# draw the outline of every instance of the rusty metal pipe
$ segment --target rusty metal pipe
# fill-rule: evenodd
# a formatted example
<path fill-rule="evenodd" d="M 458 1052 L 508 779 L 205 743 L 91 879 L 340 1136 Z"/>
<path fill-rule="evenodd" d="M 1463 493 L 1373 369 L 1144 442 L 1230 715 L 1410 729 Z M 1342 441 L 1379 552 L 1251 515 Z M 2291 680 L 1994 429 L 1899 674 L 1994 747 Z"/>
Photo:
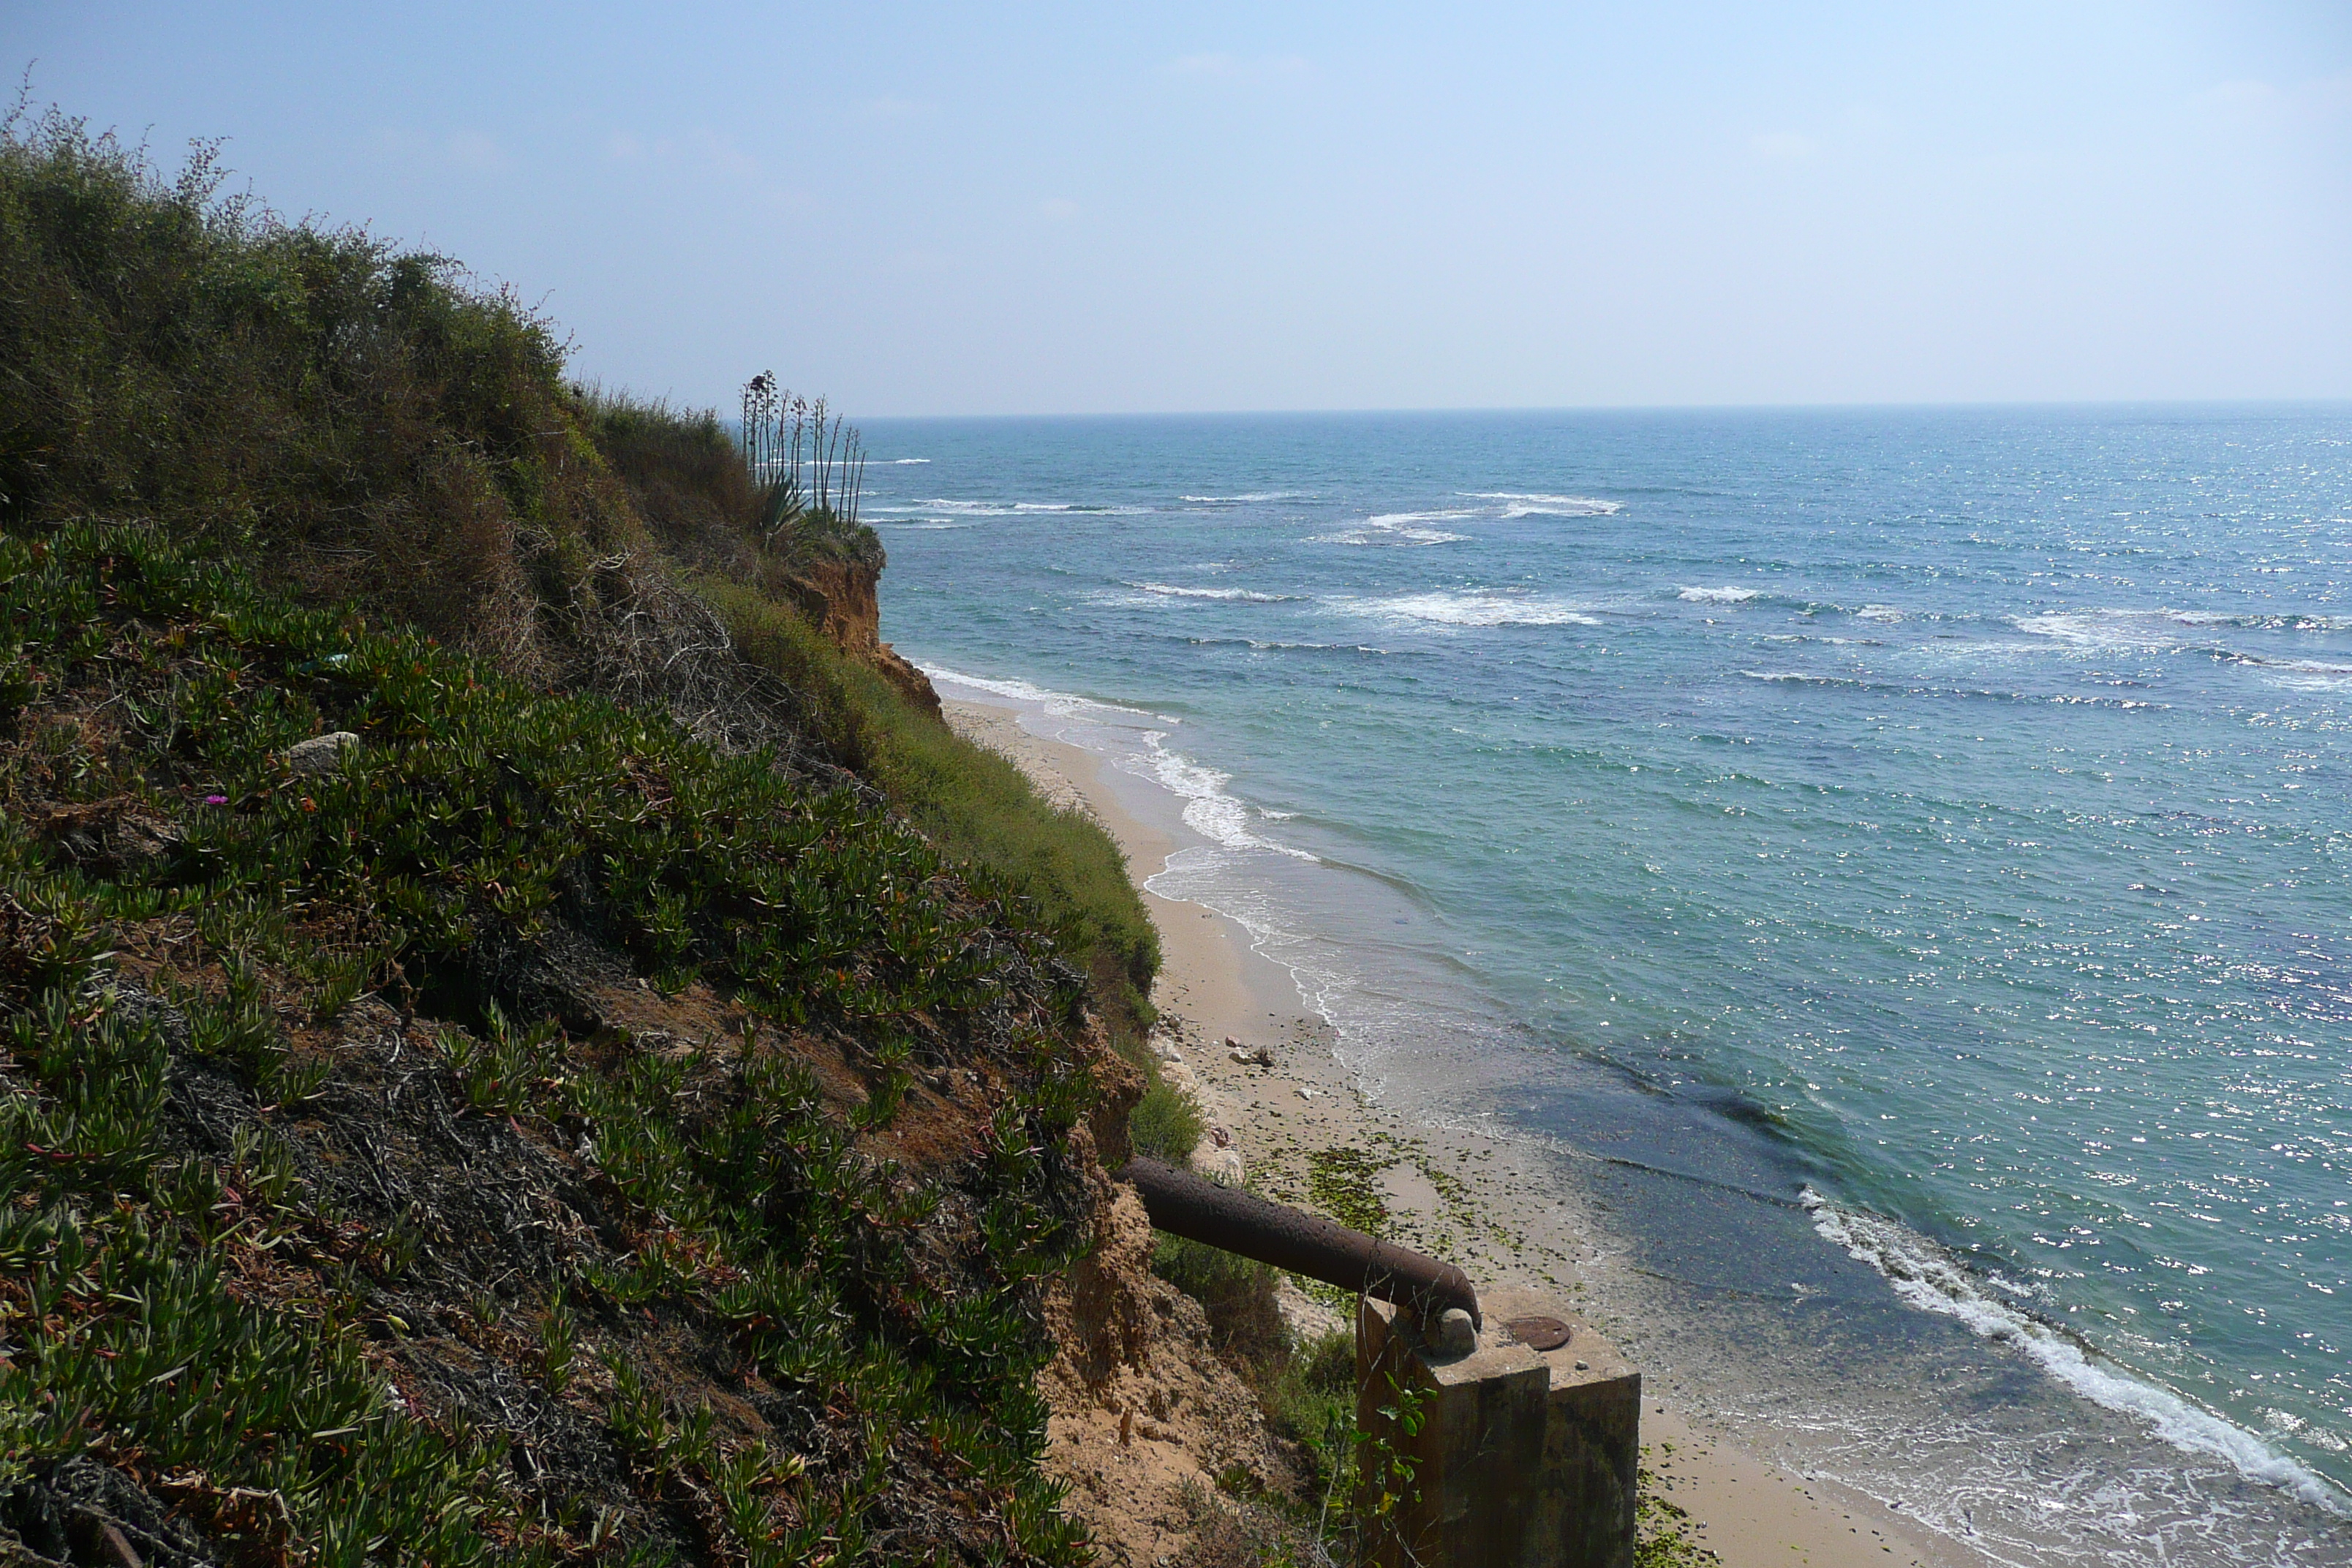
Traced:
<path fill-rule="evenodd" d="M 1426 1322 L 1449 1308 L 1462 1307 L 1481 1328 L 1484 1322 L 1474 1286 L 1460 1268 L 1234 1188 L 1221 1187 L 1192 1173 L 1148 1157 L 1136 1156 L 1118 1173 L 1135 1185 L 1155 1228 L 1412 1309 Z"/>

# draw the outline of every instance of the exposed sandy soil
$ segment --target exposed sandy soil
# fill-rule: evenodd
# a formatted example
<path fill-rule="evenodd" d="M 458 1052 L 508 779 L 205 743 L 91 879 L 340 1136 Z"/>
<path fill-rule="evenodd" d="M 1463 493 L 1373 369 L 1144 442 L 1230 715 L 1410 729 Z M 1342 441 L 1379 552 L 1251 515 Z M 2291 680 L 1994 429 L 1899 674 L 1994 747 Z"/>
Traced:
<path fill-rule="evenodd" d="M 1287 1489 L 1294 1482 L 1286 1458 L 1269 1439 L 1253 1393 L 1212 1349 L 1208 1323 L 1199 1304 L 1149 1271 L 1154 1233 L 1133 1190 L 1118 1185 L 1116 1197 L 1098 1207 L 1097 1251 L 1047 1294 L 1047 1321 L 1060 1352 L 1039 1380 L 1049 1406 L 1047 1467 L 1072 1485 L 1072 1505 L 1088 1522 L 1109 1560 L 1143 1567 L 1176 1557 L 1192 1538 L 1185 1490 L 1210 1497 L 1236 1467 L 1247 1476 L 1249 1489 Z"/>
<path fill-rule="evenodd" d="M 1580 1224 L 1577 1196 L 1535 1176 L 1520 1150 L 1467 1129 L 1414 1127 L 1364 1096 L 1332 1052 L 1328 1026 L 1305 1011 L 1288 973 L 1252 950 L 1245 929 L 1205 908 L 1144 892 L 1161 937 L 1163 964 L 1152 998 L 1164 1021 L 1154 1040 L 1167 1071 L 1195 1092 L 1213 1130 L 1224 1133 L 1260 1192 L 1309 1206 L 1316 1154 L 1357 1150 L 1395 1237 L 1462 1265 L 1482 1289 L 1524 1288 L 1553 1293 L 1569 1311 L 1589 1318 L 1579 1274 L 1597 1258 L 1591 1234 Z M 1771 1466 L 1654 1396 L 1644 1395 L 1643 1440 L 1663 1496 L 1686 1512 L 1685 1534 L 1732 1568 L 1977 1567 L 1981 1557 L 1864 1497 L 1846 1495 Z M 1160 870 L 1177 843 L 1126 810 L 1088 752 L 1028 734 L 1010 708 L 960 700 L 945 703 L 945 716 L 960 731 L 1012 757 L 1051 799 L 1082 804 L 1120 843 L 1139 884 Z M 1057 1416 L 1055 1462 L 1079 1484 L 1073 1500 L 1108 1539 L 1128 1521 L 1180 1520 L 1168 1488 L 1174 1468 L 1131 1466 L 1075 1476 L 1061 1455 Z M 1130 1546 L 1129 1562 L 1151 1563 L 1175 1536 L 1162 1528 Z M 1249 1051 L 1267 1047 L 1272 1067 L 1233 1061 L 1227 1038 Z M 1286 1303 L 1296 1323 L 1318 1312 L 1318 1305 L 1295 1298 Z M 1131 1474 L 1138 1490 L 1117 1498 L 1117 1483 Z"/>

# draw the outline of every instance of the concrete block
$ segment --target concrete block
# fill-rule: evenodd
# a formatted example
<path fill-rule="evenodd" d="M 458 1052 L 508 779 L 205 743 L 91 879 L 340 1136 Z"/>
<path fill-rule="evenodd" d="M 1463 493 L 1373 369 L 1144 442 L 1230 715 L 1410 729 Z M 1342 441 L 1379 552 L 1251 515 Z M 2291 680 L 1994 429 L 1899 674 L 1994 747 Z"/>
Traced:
<path fill-rule="evenodd" d="M 1641 1377 L 1612 1347 L 1554 1299 L 1529 1291 L 1498 1290 L 1481 1298 L 1486 1325 L 1466 1352 L 1434 1350 L 1409 1312 L 1367 1298 L 1358 1313 L 1359 1430 L 1388 1447 L 1411 1470 L 1410 1478 L 1382 1477 L 1368 1454 L 1367 1483 L 1386 1479 L 1391 1500 L 1385 1509 L 1371 1486 L 1359 1498 L 1360 1516 L 1375 1521 L 1369 1541 L 1370 1561 L 1391 1568 L 1632 1568 Z M 1507 1327 L 1509 1320 L 1550 1317 L 1569 1325 L 1569 1342 L 1543 1352 L 1520 1342 Z M 1398 1421 L 1400 1386 L 1412 1391 L 1417 1426 L 1408 1433 Z"/>

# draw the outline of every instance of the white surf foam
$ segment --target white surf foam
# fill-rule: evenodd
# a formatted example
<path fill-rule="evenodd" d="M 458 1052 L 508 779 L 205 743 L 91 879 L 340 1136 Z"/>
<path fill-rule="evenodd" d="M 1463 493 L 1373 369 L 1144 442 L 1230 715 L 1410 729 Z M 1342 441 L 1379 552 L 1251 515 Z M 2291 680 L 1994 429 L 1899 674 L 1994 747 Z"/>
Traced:
<path fill-rule="evenodd" d="M 1356 611 L 1390 618 L 1467 627 L 1488 627 L 1507 626 L 1603 626 L 1604 622 L 1581 608 L 1561 601 L 1513 595 L 1435 592 L 1363 601 L 1347 607 Z"/>
<path fill-rule="evenodd" d="M 2071 1337 L 1986 1292 L 1976 1274 L 1938 1245 L 1885 1217 L 1835 1205 L 1809 1186 L 1800 1195 L 1819 1234 L 1885 1278 L 1900 1299 L 1916 1308 L 1957 1319 L 1979 1336 L 2014 1345 L 2071 1391 L 2105 1408 L 2137 1418 L 2178 1448 L 2221 1458 L 2251 1479 L 2276 1487 L 2339 1516 L 2352 1517 L 2352 1500 L 2322 1478 L 2270 1447 L 2252 1433 L 2086 1351 Z"/>
<path fill-rule="evenodd" d="M 1534 515 L 1569 517 L 1610 516 L 1622 510 L 1622 503 L 1588 497 L 1527 492 L 1460 492 L 1468 498 L 1506 502 L 1502 515 L 1507 520 Z"/>
<path fill-rule="evenodd" d="M 1307 542 L 1363 546 L 1424 546 L 1462 542 L 1469 536 L 1447 531 L 1417 526 L 1425 522 L 1464 520 L 1478 514 L 1471 509 L 1455 509 L 1442 510 L 1381 514 L 1370 517 L 1359 527 L 1308 538 Z"/>
<path fill-rule="evenodd" d="M 1738 586 L 1709 587 L 1705 586 L 1684 586 L 1679 589 L 1677 598 L 1687 602 L 1727 605 L 1743 603 L 1758 598 L 1759 591 Z"/>
<path fill-rule="evenodd" d="M 2077 647 L 2158 647 L 2177 645 L 2181 639 L 2164 624 L 2175 619 L 2162 612 L 2096 609 L 2079 611 L 2051 612 L 2016 617 L 2013 624 L 2026 633 Z"/>
<path fill-rule="evenodd" d="M 936 682 L 943 681 L 1036 706 L 1046 714 L 1058 718 L 1095 718 L 1116 722 L 1109 717 L 1157 719 L 1160 717 L 1138 709 L 1046 689 L 1018 679 L 1003 679 L 969 675 L 942 666 L 920 664 L 917 667 Z"/>
<path fill-rule="evenodd" d="M 992 517 L 1071 513 L 1096 515 L 1147 515 L 1150 508 L 1121 506 L 1095 506 L 1077 503 L 1024 501 L 1006 502 L 962 498 L 931 498 L 905 502 L 874 502 L 864 505 L 864 512 L 947 512 L 951 514 Z"/>
<path fill-rule="evenodd" d="M 1127 582 L 1125 585 L 1149 594 L 1172 597 L 1261 603 L 1292 602 L 1300 596 L 1297 595 L 1268 594 L 1236 588 L 1206 588 L 1175 585 L 1149 582 Z"/>
<path fill-rule="evenodd" d="M 1179 499 L 1188 502 L 1204 504 L 1244 504 L 1292 499 L 1303 499 L 1310 493 L 1287 490 L 1252 492 L 1233 495 L 1181 495 Z"/>
<path fill-rule="evenodd" d="M 940 666 L 918 665 L 931 680 L 1003 697 L 1063 722 L 1065 731 L 1056 737 L 1108 756 L 1112 766 L 1154 781 L 1181 800 L 1180 816 L 1185 826 L 1211 842 L 1230 849 L 1256 849 L 1309 861 L 1317 857 L 1250 831 L 1255 808 L 1227 792 L 1231 774 L 1199 763 L 1167 746 L 1169 731 L 1156 726 L 1176 721 L 1147 710 L 1044 688 L 1026 681 L 972 676 Z M 1137 720 L 1152 721 L 1139 728 Z"/>
<path fill-rule="evenodd" d="M 2315 661 L 2283 661 L 2242 658 L 2236 661 L 2261 668 L 2267 684 L 2289 689 L 2319 692 L 2352 691 L 2352 666 L 2325 664 Z"/>
<path fill-rule="evenodd" d="M 1895 606 L 1880 605 L 1866 605 L 1853 613 L 1855 619 L 1890 623 L 1903 620 L 1903 612 Z"/>
<path fill-rule="evenodd" d="M 1183 801 L 1181 818 L 1187 828 L 1226 848 L 1265 850 L 1300 859 L 1314 860 L 1316 857 L 1252 832 L 1248 825 L 1255 810 L 1225 790 L 1231 774 L 1197 763 L 1165 746 L 1165 731 L 1148 731 L 1141 737 L 1149 749 L 1141 756 L 1154 780 Z"/>
<path fill-rule="evenodd" d="M 2352 617 L 2305 612 L 2255 613 L 2239 614 L 2224 612 L 2188 611 L 2161 612 L 2180 624 L 2197 626 L 2231 626 L 2255 629 L 2325 633 L 2352 631 Z"/>

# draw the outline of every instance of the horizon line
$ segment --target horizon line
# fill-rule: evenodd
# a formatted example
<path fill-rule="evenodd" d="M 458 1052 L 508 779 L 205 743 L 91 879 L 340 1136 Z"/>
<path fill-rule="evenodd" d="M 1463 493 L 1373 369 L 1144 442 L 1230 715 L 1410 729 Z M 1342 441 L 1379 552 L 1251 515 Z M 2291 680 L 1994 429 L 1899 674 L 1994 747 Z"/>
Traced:
<path fill-rule="evenodd" d="M 2137 409 L 2352 410 L 2352 393 L 2323 395 L 2046 399 L 1989 399 L 1937 401 L 1501 405 L 1160 409 L 858 414 L 856 418 L 870 420 L 1051 420 L 1209 418 L 1354 417 L 1360 416 L 1642 414 L 1854 413 Z"/>

